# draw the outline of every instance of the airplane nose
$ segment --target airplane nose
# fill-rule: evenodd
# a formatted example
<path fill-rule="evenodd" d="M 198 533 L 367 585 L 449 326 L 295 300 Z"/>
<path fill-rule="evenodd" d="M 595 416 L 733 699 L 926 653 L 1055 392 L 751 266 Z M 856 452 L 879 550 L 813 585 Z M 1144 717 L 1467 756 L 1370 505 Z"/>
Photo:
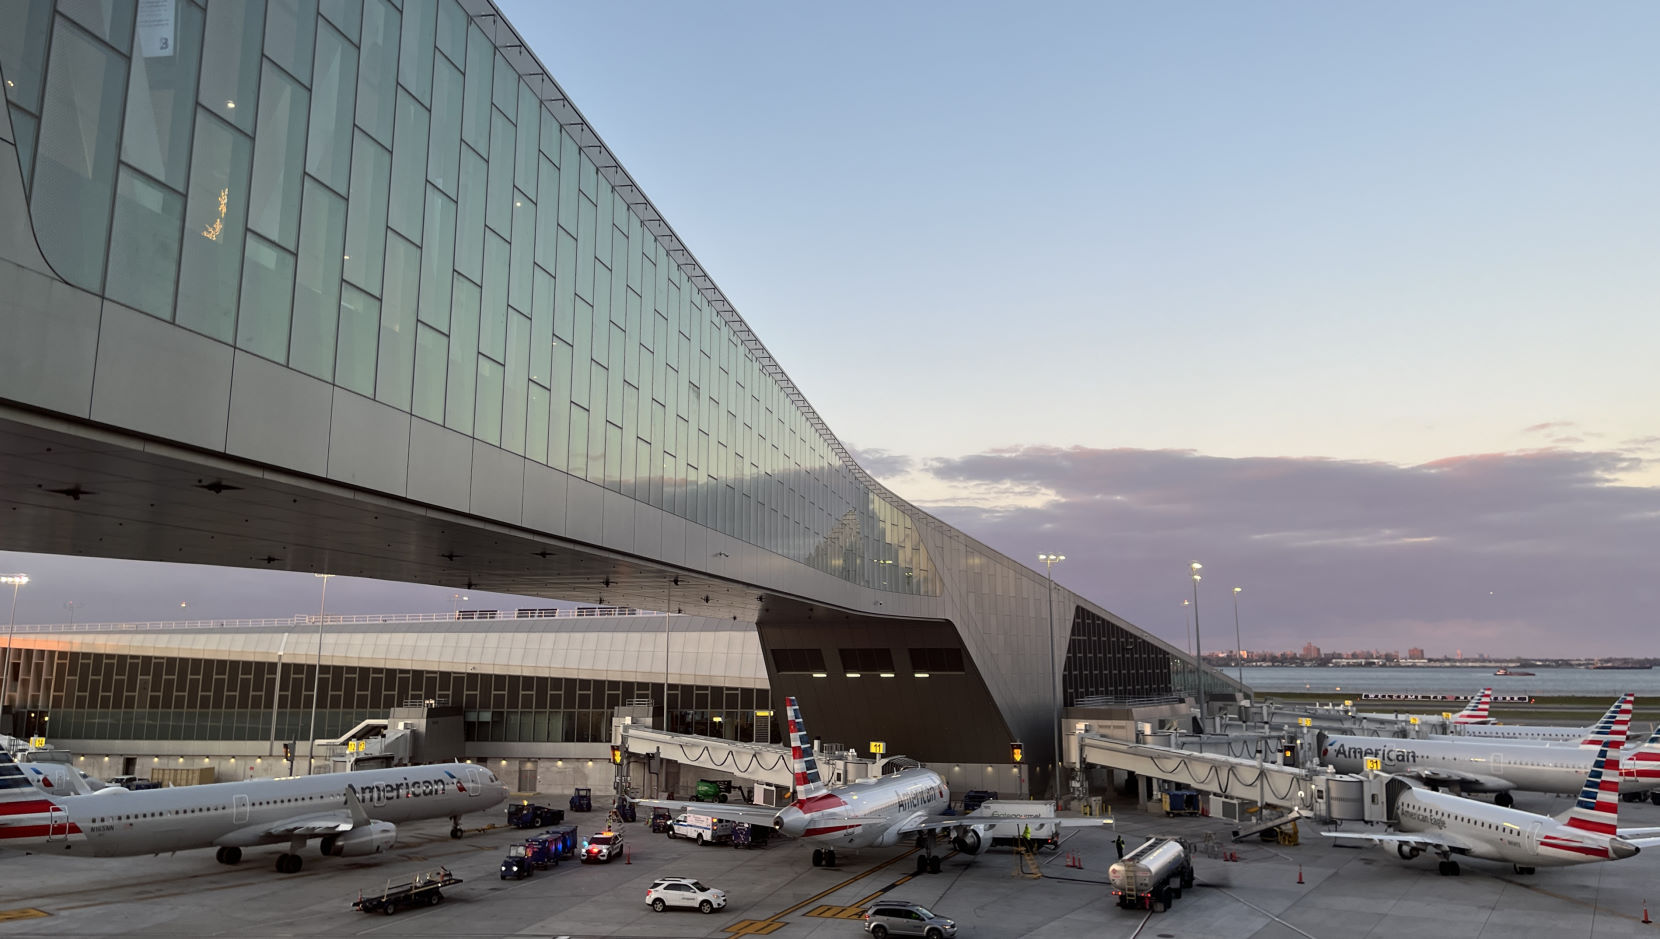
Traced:
<path fill-rule="evenodd" d="M 1640 847 L 1618 837 L 1610 839 L 1610 854 L 1615 859 L 1624 859 L 1634 856 L 1640 852 Z"/>

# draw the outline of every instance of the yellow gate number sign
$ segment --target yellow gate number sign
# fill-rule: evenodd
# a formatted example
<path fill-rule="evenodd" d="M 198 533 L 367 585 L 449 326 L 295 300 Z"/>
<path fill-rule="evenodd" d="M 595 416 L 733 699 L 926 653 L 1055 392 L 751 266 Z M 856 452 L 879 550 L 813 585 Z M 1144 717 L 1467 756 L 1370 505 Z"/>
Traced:
<path fill-rule="evenodd" d="M 869 745 L 869 750 L 874 755 L 880 755 L 885 753 L 885 741 L 871 741 Z"/>
<path fill-rule="evenodd" d="M 1368 771 L 1382 771 L 1382 763 L 1380 759 L 1376 758 L 1366 758 L 1364 761 L 1364 768 Z"/>

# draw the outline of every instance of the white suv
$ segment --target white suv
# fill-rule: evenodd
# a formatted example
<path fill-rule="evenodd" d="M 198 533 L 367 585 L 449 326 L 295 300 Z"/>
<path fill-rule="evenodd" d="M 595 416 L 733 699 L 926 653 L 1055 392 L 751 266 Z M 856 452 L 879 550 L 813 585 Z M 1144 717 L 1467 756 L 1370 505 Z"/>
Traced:
<path fill-rule="evenodd" d="M 621 855 L 625 847 L 621 832 L 605 831 L 591 837 L 583 851 L 580 858 L 583 863 L 592 862 L 609 862 L 615 857 Z"/>
<path fill-rule="evenodd" d="M 727 900 L 726 894 L 721 890 L 710 888 L 691 878 L 667 877 L 657 879 L 647 890 L 646 901 L 655 911 L 662 912 L 669 907 L 695 908 L 706 914 L 725 907 Z"/>

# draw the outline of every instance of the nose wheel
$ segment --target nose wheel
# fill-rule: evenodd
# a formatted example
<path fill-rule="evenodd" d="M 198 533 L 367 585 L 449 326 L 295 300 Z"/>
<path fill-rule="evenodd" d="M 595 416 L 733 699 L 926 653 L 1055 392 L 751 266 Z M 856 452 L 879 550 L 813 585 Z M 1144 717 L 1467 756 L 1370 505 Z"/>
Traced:
<path fill-rule="evenodd" d="M 240 862 L 242 854 L 241 848 L 234 846 L 225 846 L 217 849 L 216 856 L 216 860 L 220 863 L 230 865 L 234 865 Z"/>
<path fill-rule="evenodd" d="M 1438 870 L 1441 876 L 1460 876 L 1460 867 L 1456 861 L 1448 860 L 1439 861 Z"/>

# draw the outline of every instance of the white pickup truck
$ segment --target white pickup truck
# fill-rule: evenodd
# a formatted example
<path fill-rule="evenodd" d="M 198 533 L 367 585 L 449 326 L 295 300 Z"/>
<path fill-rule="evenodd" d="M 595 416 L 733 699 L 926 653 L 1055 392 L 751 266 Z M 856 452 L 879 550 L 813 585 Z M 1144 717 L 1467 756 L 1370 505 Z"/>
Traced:
<path fill-rule="evenodd" d="M 730 843 L 733 832 L 733 825 L 731 821 L 704 815 L 687 813 L 676 816 L 668 832 L 670 837 L 686 838 L 701 844 Z"/>

